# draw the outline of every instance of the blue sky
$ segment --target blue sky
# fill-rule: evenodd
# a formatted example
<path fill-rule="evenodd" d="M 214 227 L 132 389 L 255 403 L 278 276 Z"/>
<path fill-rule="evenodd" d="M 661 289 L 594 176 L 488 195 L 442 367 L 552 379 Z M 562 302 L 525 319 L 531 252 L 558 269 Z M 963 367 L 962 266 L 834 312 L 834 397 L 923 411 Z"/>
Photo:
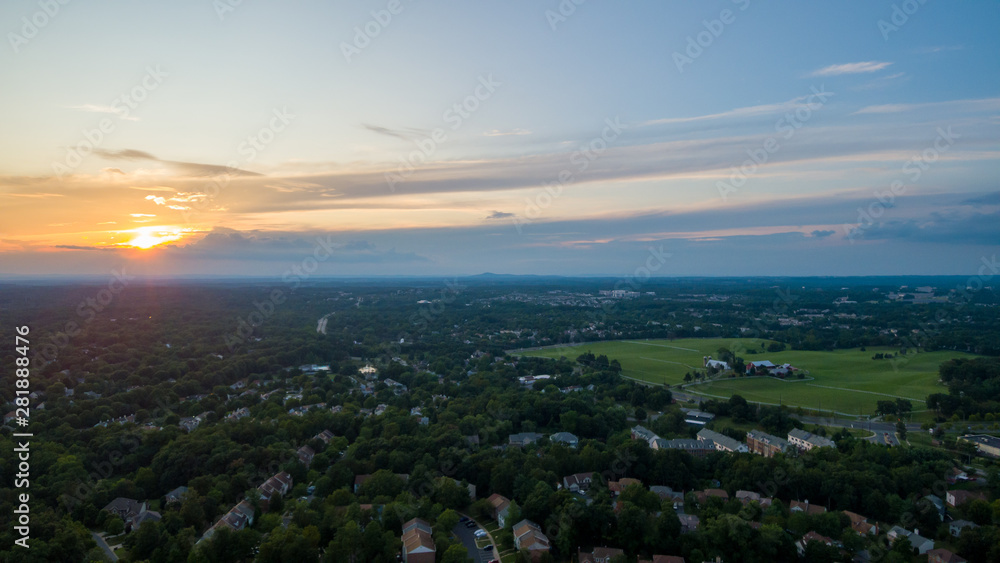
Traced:
<path fill-rule="evenodd" d="M 101 274 L 124 264 L 141 273 L 278 275 L 327 243 L 315 275 L 528 273 L 629 275 L 654 252 L 671 254 L 655 275 L 788 275 L 943 274 L 975 272 L 1000 242 L 1000 188 L 997 184 L 1000 117 L 1000 5 L 994 2 L 911 2 L 768 3 L 752 0 L 705 2 L 424 2 L 410 0 L 340 3 L 185 0 L 168 3 L 109 2 L 56 5 L 16 0 L 0 6 L 7 42 L 0 55 L 5 82 L 0 101 L 0 274 Z"/>

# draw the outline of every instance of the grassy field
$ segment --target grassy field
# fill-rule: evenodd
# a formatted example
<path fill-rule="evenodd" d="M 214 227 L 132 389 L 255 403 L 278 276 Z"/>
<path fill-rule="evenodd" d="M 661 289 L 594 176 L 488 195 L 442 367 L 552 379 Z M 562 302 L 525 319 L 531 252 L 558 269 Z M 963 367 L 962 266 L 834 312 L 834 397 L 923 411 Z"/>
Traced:
<path fill-rule="evenodd" d="M 783 381 L 772 378 L 749 378 L 723 379 L 686 387 L 685 391 L 710 396 L 728 397 L 738 393 L 749 401 L 799 406 L 812 410 L 835 411 L 846 414 L 873 414 L 877 400 L 899 397 L 911 399 L 914 411 L 923 410 L 926 396 L 936 392 L 946 392 L 946 388 L 938 383 L 938 366 L 951 358 L 972 356 L 959 352 L 943 351 L 912 354 L 897 360 L 871 360 L 872 355 L 878 352 L 896 353 L 894 349 L 876 348 L 827 351 L 806 351 L 788 350 L 776 353 L 760 352 L 760 340 L 740 339 L 683 339 L 679 340 L 614 341 L 515 352 L 524 355 L 558 358 L 562 355 L 572 359 L 587 351 L 620 361 L 625 376 L 656 383 L 665 383 L 674 386 L 682 383 L 685 373 L 702 368 L 704 355 L 717 357 L 719 347 L 758 349 L 758 354 L 739 353 L 747 362 L 769 360 L 777 364 L 789 363 L 807 373 L 805 381 L 793 377 Z"/>

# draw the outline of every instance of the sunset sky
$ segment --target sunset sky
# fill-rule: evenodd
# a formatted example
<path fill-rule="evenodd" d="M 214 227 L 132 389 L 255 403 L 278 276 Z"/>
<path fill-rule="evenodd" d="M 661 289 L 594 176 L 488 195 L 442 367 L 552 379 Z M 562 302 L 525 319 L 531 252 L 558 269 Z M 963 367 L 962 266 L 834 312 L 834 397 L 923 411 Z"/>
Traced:
<path fill-rule="evenodd" d="M 1000 3 L 923 1 L 765 2 L 757 0 L 611 2 L 572 0 L 284 2 L 209 0 L 70 2 L 46 13 L 35 0 L 0 3 L 6 43 L 0 51 L 0 276 L 103 275 L 122 266 L 135 274 L 279 276 L 311 255 L 319 258 L 315 276 L 512 274 L 629 275 L 659 255 L 655 275 L 795 275 L 972 274 L 998 254 L 1000 234 Z"/>

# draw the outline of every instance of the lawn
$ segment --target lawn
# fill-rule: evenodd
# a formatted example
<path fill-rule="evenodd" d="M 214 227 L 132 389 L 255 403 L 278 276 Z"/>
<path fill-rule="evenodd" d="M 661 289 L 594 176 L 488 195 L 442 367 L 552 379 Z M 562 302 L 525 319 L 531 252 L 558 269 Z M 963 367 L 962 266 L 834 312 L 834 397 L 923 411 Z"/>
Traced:
<path fill-rule="evenodd" d="M 953 358 L 973 356 L 961 352 L 943 351 L 914 353 L 895 360 L 872 360 L 873 353 L 896 353 L 895 349 L 879 348 L 814 351 L 787 350 L 774 353 L 762 352 L 759 339 L 710 339 L 614 341 L 512 352 L 518 354 L 556 358 L 563 356 L 573 359 L 586 351 L 620 361 L 624 376 L 655 383 L 682 384 L 685 373 L 702 368 L 704 355 L 717 357 L 719 347 L 736 348 L 746 362 L 768 360 L 776 364 L 789 363 L 807 373 L 805 381 L 793 377 L 784 381 L 773 378 L 728 378 L 685 387 L 685 391 L 710 396 L 727 397 L 738 393 L 749 401 L 788 405 L 852 415 L 873 413 L 877 400 L 900 397 L 912 400 L 914 412 L 923 410 L 927 394 L 948 391 L 938 383 L 938 368 L 941 363 Z M 745 353 L 747 349 L 758 350 L 756 354 Z"/>

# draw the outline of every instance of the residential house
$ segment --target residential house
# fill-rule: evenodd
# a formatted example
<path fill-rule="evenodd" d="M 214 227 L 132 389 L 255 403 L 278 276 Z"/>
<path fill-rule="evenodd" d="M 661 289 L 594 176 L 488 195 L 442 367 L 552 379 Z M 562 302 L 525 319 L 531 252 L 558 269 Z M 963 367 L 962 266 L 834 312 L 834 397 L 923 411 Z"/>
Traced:
<path fill-rule="evenodd" d="M 177 502 L 181 502 L 183 496 L 189 489 L 185 486 L 179 486 L 165 495 L 165 503 L 169 504 Z"/>
<path fill-rule="evenodd" d="M 981 492 L 976 492 L 965 490 L 951 490 L 947 492 L 946 499 L 948 506 L 957 507 L 961 506 L 967 502 L 977 499 L 986 500 L 986 495 Z"/>
<path fill-rule="evenodd" d="M 136 500 L 123 497 L 117 497 L 102 509 L 119 517 L 125 523 L 125 531 L 128 532 L 138 528 L 141 523 L 147 520 L 155 521 L 160 520 L 160 513 L 153 511 L 148 511 L 146 502 L 140 502 Z"/>
<path fill-rule="evenodd" d="M 719 489 L 708 489 L 701 491 L 694 491 L 693 493 L 699 505 L 705 505 L 709 498 L 719 498 L 725 501 L 729 501 L 729 495 L 725 490 Z"/>
<path fill-rule="evenodd" d="M 436 558 L 436 548 L 432 536 L 432 528 L 427 522 L 416 517 L 403 525 L 401 539 L 403 544 L 402 553 L 404 563 L 434 563 Z"/>
<path fill-rule="evenodd" d="M 714 442 L 692 439 L 671 439 L 669 440 L 657 437 L 650 444 L 651 448 L 655 450 L 668 449 L 674 449 L 686 451 L 696 457 L 702 457 L 716 450 Z"/>
<path fill-rule="evenodd" d="M 709 442 L 713 444 L 716 450 L 728 452 L 748 452 L 748 446 L 734 439 L 717 432 L 706 428 L 699 431 L 697 435 L 698 440 Z"/>
<path fill-rule="evenodd" d="M 935 495 L 931 494 L 924 497 L 918 501 L 918 507 L 916 508 L 923 510 L 924 506 L 931 505 L 938 513 L 940 521 L 944 521 L 946 514 L 946 501 Z"/>
<path fill-rule="evenodd" d="M 297 455 L 300 462 L 308 468 L 310 466 L 315 455 L 315 451 L 311 447 L 304 445 L 297 450 Z"/>
<path fill-rule="evenodd" d="M 638 563 L 686 563 L 685 559 L 679 556 L 659 555 L 653 555 L 651 560 L 641 559 L 638 560 Z"/>
<path fill-rule="evenodd" d="M 887 535 L 891 543 L 894 543 L 901 538 L 908 538 L 913 548 L 921 555 L 926 553 L 934 548 L 934 540 L 918 535 L 917 530 L 911 532 L 899 526 L 893 526 Z"/>
<path fill-rule="evenodd" d="M 191 432 L 199 426 L 202 421 L 199 417 L 186 417 L 179 420 L 179 426 L 187 432 Z"/>
<path fill-rule="evenodd" d="M 607 485 L 609 490 L 613 496 L 619 496 L 629 485 L 637 485 L 642 486 L 642 482 L 637 479 L 631 478 L 622 478 L 617 481 L 608 481 Z"/>
<path fill-rule="evenodd" d="M 927 552 L 928 558 L 928 563 L 968 563 L 966 559 L 957 555 L 946 549 L 941 548 L 939 549 L 934 549 Z"/>
<path fill-rule="evenodd" d="M 851 520 L 851 528 L 860 535 L 877 535 L 879 531 L 877 523 L 875 524 L 869 523 L 867 518 L 859 514 L 848 511 L 841 511 Z"/>
<path fill-rule="evenodd" d="M 571 492 L 586 492 L 590 487 L 596 475 L 594 472 L 585 472 L 567 476 L 563 478 L 562 487 Z"/>
<path fill-rule="evenodd" d="M 509 435 L 509 443 L 511 446 L 522 447 L 535 443 L 544 438 L 544 435 L 533 432 L 526 432 L 522 433 L 514 434 Z"/>
<path fill-rule="evenodd" d="M 293 482 L 291 475 L 286 472 L 280 472 L 267 480 L 258 487 L 260 499 L 261 508 L 266 511 L 271 500 L 277 497 L 282 497 L 287 494 L 291 490 Z"/>
<path fill-rule="evenodd" d="M 497 521 L 500 528 L 505 528 L 506 523 L 506 519 L 508 515 L 510 504 L 510 500 L 499 494 L 492 494 L 487 500 L 492 506 L 492 516 Z"/>
<path fill-rule="evenodd" d="M 813 505 L 809 503 L 808 498 L 805 502 L 794 500 L 789 503 L 789 513 L 800 512 L 810 515 L 814 515 L 821 514 L 826 512 L 826 508 L 820 505 Z"/>
<path fill-rule="evenodd" d="M 746 439 L 748 450 L 752 453 L 772 458 L 775 454 L 787 452 L 792 445 L 786 440 L 758 430 L 752 430 L 747 433 Z"/>
<path fill-rule="evenodd" d="M 683 503 L 683 493 L 674 491 L 671 487 L 654 485 L 649 487 L 649 490 L 659 496 L 661 500 L 669 500 L 675 503 Z"/>
<path fill-rule="evenodd" d="M 637 425 L 631 429 L 631 438 L 634 440 L 640 440 L 645 441 L 649 443 L 654 439 L 658 437 L 655 433 L 648 429 L 640 425 Z"/>
<path fill-rule="evenodd" d="M 555 442 L 561 443 L 571 448 L 576 448 L 578 445 L 578 438 L 574 435 L 568 432 L 559 432 L 550 436 L 550 441 Z"/>
<path fill-rule="evenodd" d="M 516 550 L 528 550 L 532 561 L 537 563 L 541 558 L 542 554 L 549 552 L 550 548 L 549 540 L 537 524 L 528 520 L 523 520 L 512 527 Z"/>
<path fill-rule="evenodd" d="M 830 538 L 817 533 L 813 531 L 809 531 L 795 543 L 799 556 L 804 556 L 807 545 L 811 542 L 818 542 L 823 543 L 828 546 L 834 546 L 834 540 Z"/>
<path fill-rule="evenodd" d="M 613 558 L 617 556 L 624 556 L 625 552 L 619 548 L 595 547 L 592 552 L 588 553 L 578 549 L 578 559 L 579 563 L 610 563 Z"/>
<path fill-rule="evenodd" d="M 824 437 L 810 433 L 801 429 L 792 429 L 788 435 L 788 442 L 795 446 L 801 450 L 808 451 L 814 448 L 825 447 L 835 447 L 835 442 Z"/>
<path fill-rule="evenodd" d="M 750 502 L 755 501 L 760 502 L 761 498 L 761 494 L 751 491 L 741 490 L 737 490 L 735 494 L 735 498 L 745 505 L 749 505 Z"/>
<path fill-rule="evenodd" d="M 677 514 L 679 520 L 681 524 L 681 533 L 686 533 L 695 531 L 698 527 L 700 523 L 699 519 L 697 516 L 689 514 Z"/>
<path fill-rule="evenodd" d="M 335 436 L 331 431 L 327 430 L 322 431 L 314 437 L 324 442 L 327 446 L 335 437 Z"/>
<path fill-rule="evenodd" d="M 979 526 L 974 523 L 966 520 L 955 520 L 949 523 L 949 532 L 952 536 L 956 537 L 960 536 L 963 530 L 968 529 L 974 529 Z"/>

